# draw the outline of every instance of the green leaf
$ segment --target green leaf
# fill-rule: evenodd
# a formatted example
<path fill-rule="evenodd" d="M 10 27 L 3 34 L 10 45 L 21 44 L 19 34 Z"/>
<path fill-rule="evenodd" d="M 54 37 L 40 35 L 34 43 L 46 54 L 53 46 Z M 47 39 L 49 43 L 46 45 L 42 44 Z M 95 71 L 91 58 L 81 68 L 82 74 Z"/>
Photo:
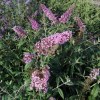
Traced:
<path fill-rule="evenodd" d="M 96 98 L 92 96 L 90 96 L 89 95 L 88 100 L 96 100 Z"/>
<path fill-rule="evenodd" d="M 3 95 L 2 98 L 2 100 L 12 100 L 10 96 L 7 95 Z"/>
<path fill-rule="evenodd" d="M 79 100 L 79 96 L 78 95 L 74 95 L 70 97 L 69 96 L 68 100 Z"/>
<path fill-rule="evenodd" d="M 24 45 L 26 41 L 22 39 L 21 39 L 18 44 L 18 48 L 19 48 L 23 45 Z"/>
<path fill-rule="evenodd" d="M 59 88 L 58 87 L 58 92 L 63 99 L 64 99 L 64 95 L 62 90 Z"/>
<path fill-rule="evenodd" d="M 0 41 L 0 50 L 3 46 L 3 43 L 4 42 Z"/>
<path fill-rule="evenodd" d="M 64 83 L 64 81 L 60 76 L 60 80 Z"/>
<path fill-rule="evenodd" d="M 73 82 L 67 82 L 66 85 L 72 86 L 73 84 L 74 86 Z"/>
<path fill-rule="evenodd" d="M 60 81 L 58 77 L 56 80 L 57 86 L 59 86 Z"/>
<path fill-rule="evenodd" d="M 32 63 L 31 61 L 29 64 L 28 62 L 25 66 L 25 70 L 26 70 L 31 67 Z"/>
<path fill-rule="evenodd" d="M 91 94 L 93 97 L 97 97 L 98 95 L 99 89 L 99 85 L 97 83 L 93 88 L 91 92 Z"/>

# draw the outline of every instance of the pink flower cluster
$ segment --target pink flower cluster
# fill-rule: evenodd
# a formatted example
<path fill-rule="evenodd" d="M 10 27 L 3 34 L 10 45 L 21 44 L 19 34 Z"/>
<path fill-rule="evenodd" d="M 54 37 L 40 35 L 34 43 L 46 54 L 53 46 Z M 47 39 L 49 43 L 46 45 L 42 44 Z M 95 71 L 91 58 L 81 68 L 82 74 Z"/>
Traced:
<path fill-rule="evenodd" d="M 41 4 L 40 6 L 47 18 L 48 16 L 49 20 L 51 20 L 53 23 L 54 25 L 57 21 L 57 18 L 56 17 L 52 12 L 51 10 L 47 8 L 44 4 Z"/>
<path fill-rule="evenodd" d="M 96 77 L 100 75 L 100 69 L 98 68 L 94 68 L 95 69 L 92 69 L 90 74 L 89 77 L 93 80 L 98 78 Z"/>
<path fill-rule="evenodd" d="M 40 6 L 47 18 L 48 16 L 49 20 L 53 21 L 53 25 L 54 24 L 58 22 L 65 23 L 69 20 L 71 15 L 72 15 L 72 11 L 74 10 L 75 6 L 75 4 L 72 4 L 68 10 L 62 15 L 61 16 L 58 21 L 57 18 L 54 14 L 53 14 L 51 10 L 47 8 L 44 4 L 41 4 Z"/>
<path fill-rule="evenodd" d="M 25 37 L 27 33 L 23 30 L 21 26 L 14 26 L 12 29 L 15 31 L 20 38 Z"/>
<path fill-rule="evenodd" d="M 35 55 L 28 52 L 26 52 L 24 53 L 23 62 L 25 62 L 26 64 L 29 63 L 30 63 L 35 56 Z"/>
<path fill-rule="evenodd" d="M 85 30 L 85 26 L 81 19 L 79 17 L 76 17 L 73 19 L 77 22 L 79 29 L 80 27 L 80 31 L 84 32 Z"/>
<path fill-rule="evenodd" d="M 35 20 L 29 17 L 28 18 L 31 24 L 32 28 L 32 29 L 37 31 L 39 28 L 39 23 Z"/>
<path fill-rule="evenodd" d="M 31 80 L 30 89 L 32 90 L 34 87 L 36 90 L 37 91 L 43 91 L 45 94 L 47 91 L 47 83 L 49 79 L 50 76 L 49 67 L 48 66 L 44 67 L 44 68 L 39 70 L 39 69 L 34 70 L 34 72 L 32 72 Z"/>
<path fill-rule="evenodd" d="M 55 14 L 53 14 L 51 10 L 47 8 L 44 4 L 40 4 L 40 7 L 46 16 L 47 18 L 48 16 L 49 20 L 51 20 L 53 24 L 57 23 L 58 22 L 65 23 L 69 20 L 71 15 L 72 15 L 72 12 L 75 6 L 75 4 L 71 5 L 69 9 L 62 15 L 61 16 L 58 21 L 57 16 L 56 18 Z M 19 37 L 23 37 L 27 34 L 26 33 L 20 26 L 14 26 L 13 29 L 18 35 Z M 31 24 L 33 30 L 37 31 L 38 30 L 40 26 L 38 22 L 34 19 L 33 19 L 30 17 L 28 17 L 29 21 Z M 82 24 L 79 20 L 78 23 L 81 28 L 82 26 Z M 36 11 L 36 13 L 37 13 L 37 12 Z"/>
<path fill-rule="evenodd" d="M 6 5 L 10 5 L 12 1 L 13 0 L 2 0 L 3 2 L 1 3 L 4 3 Z"/>
<path fill-rule="evenodd" d="M 70 18 L 72 14 L 73 9 L 74 11 L 75 5 L 76 4 L 72 4 L 66 12 L 62 15 L 61 16 L 59 19 L 59 22 L 64 23 L 66 23 Z"/>
<path fill-rule="evenodd" d="M 72 36 L 72 31 L 64 31 L 66 32 L 58 33 L 54 34 L 45 38 L 41 39 L 41 41 L 40 41 L 35 44 L 35 48 L 38 53 L 40 54 L 47 55 L 48 53 L 49 48 L 53 47 L 55 45 L 63 44 L 69 40 Z"/>

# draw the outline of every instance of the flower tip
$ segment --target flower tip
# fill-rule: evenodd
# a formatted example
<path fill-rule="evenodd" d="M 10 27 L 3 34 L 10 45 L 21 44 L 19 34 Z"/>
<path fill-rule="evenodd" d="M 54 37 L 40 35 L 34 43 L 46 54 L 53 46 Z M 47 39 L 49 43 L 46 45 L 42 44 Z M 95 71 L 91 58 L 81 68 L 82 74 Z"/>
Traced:
<path fill-rule="evenodd" d="M 71 5 L 74 7 L 77 5 L 74 3 Z"/>
<path fill-rule="evenodd" d="M 45 6 L 45 5 L 41 3 L 40 6 L 41 7 Z"/>
<path fill-rule="evenodd" d="M 10 29 L 14 29 L 19 26 L 14 26 Z"/>
<path fill-rule="evenodd" d="M 26 36 L 27 33 L 23 30 L 21 26 L 14 26 L 12 29 L 16 32 L 19 37 L 23 37 Z"/>
<path fill-rule="evenodd" d="M 13 26 L 15 27 L 11 28 L 12 30 L 16 32 L 17 26 Z"/>
<path fill-rule="evenodd" d="M 31 17 L 27 16 L 27 18 L 30 22 L 31 18 Z"/>

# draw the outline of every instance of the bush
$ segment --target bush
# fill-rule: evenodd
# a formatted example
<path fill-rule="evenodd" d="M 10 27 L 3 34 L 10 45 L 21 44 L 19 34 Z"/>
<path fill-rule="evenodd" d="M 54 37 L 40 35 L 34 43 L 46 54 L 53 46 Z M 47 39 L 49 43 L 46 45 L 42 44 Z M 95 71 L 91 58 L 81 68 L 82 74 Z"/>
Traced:
<path fill-rule="evenodd" d="M 23 1 L 10 0 L 8 1 L 4 0 L 0 2 L 0 13 L 1 11 L 0 18 L 1 16 L 0 23 L 1 28 L 0 31 L 0 94 L 2 100 L 56 100 L 54 99 L 61 100 L 99 100 L 100 98 L 99 93 L 100 95 L 99 81 L 100 81 L 99 77 L 100 57 L 100 50 L 99 41 L 100 43 L 99 34 L 100 31 L 99 26 L 99 19 L 100 11 L 99 13 L 100 8 L 93 5 L 88 2 L 81 0 L 49 0 L 50 1 L 44 0 L 40 0 L 31 1 L 26 3 L 22 0 Z M 57 14 L 52 14 L 55 12 Z"/>

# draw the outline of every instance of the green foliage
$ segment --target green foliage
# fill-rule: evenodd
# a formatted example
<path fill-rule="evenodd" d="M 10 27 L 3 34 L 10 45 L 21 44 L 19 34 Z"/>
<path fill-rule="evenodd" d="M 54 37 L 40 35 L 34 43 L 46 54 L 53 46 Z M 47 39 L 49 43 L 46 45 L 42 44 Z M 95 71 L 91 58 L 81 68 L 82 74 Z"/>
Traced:
<path fill-rule="evenodd" d="M 89 100 L 96 100 L 96 98 L 99 94 L 100 88 L 99 89 L 99 84 L 95 84 L 92 90 L 91 89 L 91 93 L 89 97 Z"/>
<path fill-rule="evenodd" d="M 47 100 L 52 96 L 60 100 L 99 100 L 100 98 L 99 78 L 97 79 L 99 80 L 92 82 L 94 83 L 89 84 L 89 89 L 91 90 L 86 90 L 86 93 L 82 93 L 82 89 L 84 85 L 86 78 L 89 74 L 91 69 L 94 68 L 100 68 L 100 37 L 99 39 L 100 33 L 99 35 L 100 30 L 99 25 L 100 27 L 100 17 L 99 19 L 100 13 L 100 8 L 84 0 L 32 0 L 31 4 L 25 5 L 25 4 L 23 0 L 19 3 L 18 4 L 17 0 L 12 0 L 12 6 L 7 5 L 3 5 L 1 4 L 2 0 L 0 2 L 0 8 L 1 12 L 0 17 L 5 17 L 5 20 L 0 20 L 0 27 L 6 27 L 4 31 L 3 32 L 3 37 L 0 41 L 0 97 L 4 100 Z M 72 30 L 74 34 L 71 40 L 68 42 L 62 45 L 58 46 L 58 47 L 54 55 L 50 55 L 45 57 L 41 55 L 40 59 L 38 58 L 33 59 L 33 61 L 25 65 L 23 61 L 22 62 L 24 52 L 30 52 L 35 53 L 34 46 L 35 43 L 42 38 L 48 36 L 57 32 L 62 32 L 66 30 Z M 48 92 L 45 94 L 41 92 L 36 92 L 34 88 L 31 92 L 30 88 L 30 84 L 31 78 L 30 80 L 31 73 L 34 69 L 35 68 L 43 67 L 44 65 L 48 65 L 50 66 L 50 70 L 51 76 L 49 81 L 48 82 Z M 68 23 L 64 24 L 51 25 L 50 21 L 39 11 L 39 3 L 43 3 L 50 8 L 53 12 L 58 14 L 58 16 L 59 16 L 65 12 L 73 2 L 76 4 L 76 7 L 71 18 Z M 39 31 L 35 32 L 37 31 L 32 30 L 28 20 L 27 17 L 32 15 L 37 9 L 40 13 L 40 14 L 36 19 L 41 23 L 41 27 Z M 75 21 L 74 23 L 73 17 L 77 16 L 77 15 L 81 17 L 86 26 L 86 30 L 84 33 L 80 33 L 84 36 L 80 37 L 75 26 Z M 23 27 L 24 29 L 28 34 L 25 38 L 21 39 L 15 39 L 15 33 L 12 29 L 12 27 L 16 25 L 18 25 Z"/>
<path fill-rule="evenodd" d="M 58 87 L 58 92 L 63 99 L 64 99 L 64 95 L 62 90 L 59 88 Z"/>

